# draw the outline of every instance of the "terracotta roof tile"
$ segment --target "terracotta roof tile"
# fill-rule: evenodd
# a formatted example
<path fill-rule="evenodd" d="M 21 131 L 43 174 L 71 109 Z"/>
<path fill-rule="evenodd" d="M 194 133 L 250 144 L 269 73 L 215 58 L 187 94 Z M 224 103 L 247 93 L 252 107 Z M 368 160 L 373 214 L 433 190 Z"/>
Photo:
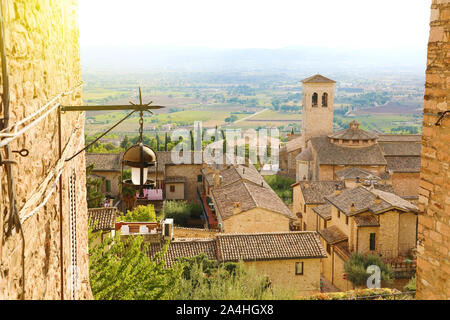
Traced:
<path fill-rule="evenodd" d="M 94 171 L 116 171 L 121 172 L 121 165 L 122 153 L 86 153 L 86 166 L 94 164 Z"/>
<path fill-rule="evenodd" d="M 332 226 L 325 229 L 319 230 L 318 232 L 323 239 L 328 243 L 330 244 L 334 244 L 343 241 L 348 240 L 348 237 L 336 226 Z"/>
<path fill-rule="evenodd" d="M 250 163 L 248 166 L 242 165 L 237 165 L 226 168 L 219 171 L 219 174 L 222 176 L 221 187 L 227 186 L 241 180 L 245 180 L 252 183 L 259 185 L 268 186 L 264 179 L 254 166 Z M 214 185 L 214 168 L 212 171 L 208 168 L 203 168 L 202 171 L 209 185 Z"/>
<path fill-rule="evenodd" d="M 94 232 L 102 230 L 105 231 L 111 230 L 115 230 L 115 225 L 118 212 L 117 208 L 113 207 L 109 207 L 105 208 L 98 208 L 88 209 L 88 216 L 89 226 Z"/>
<path fill-rule="evenodd" d="M 345 169 L 337 171 L 336 174 L 339 179 L 346 179 L 344 180 L 351 179 L 356 179 L 358 176 L 361 180 L 363 179 L 371 177 L 375 179 L 381 179 L 378 176 L 366 170 L 360 168 L 354 167 L 350 167 Z"/>
<path fill-rule="evenodd" d="M 312 210 L 316 213 L 322 218 L 327 221 L 332 219 L 332 208 L 331 204 L 328 203 L 328 204 L 321 205 L 313 208 Z"/>
<path fill-rule="evenodd" d="M 325 258 L 326 254 L 321 244 L 316 232 L 311 232 L 290 232 L 247 234 L 225 234 L 216 236 L 219 259 L 220 261 L 257 260 L 290 259 L 315 258 Z"/>
<path fill-rule="evenodd" d="M 411 142 L 379 142 L 379 144 L 385 156 L 420 156 L 421 154 L 421 143 Z"/>
<path fill-rule="evenodd" d="M 353 148 L 340 146 L 330 142 L 328 137 L 315 137 L 310 139 L 312 145 L 317 154 L 317 158 L 320 165 L 353 165 L 351 166 L 359 165 L 386 165 L 386 160 L 385 160 L 381 149 L 378 144 L 374 144 L 371 146 L 359 148 Z"/>
<path fill-rule="evenodd" d="M 356 140 L 369 140 L 377 138 L 377 134 L 357 128 L 348 128 L 343 130 L 342 130 L 335 133 L 329 136 L 331 138 L 335 139 Z"/>
<path fill-rule="evenodd" d="M 202 253 L 205 253 L 209 260 L 217 260 L 217 250 L 216 243 L 215 239 L 190 239 L 186 241 L 179 240 L 175 240 L 171 242 L 167 251 L 164 257 L 165 262 L 167 267 L 171 267 L 175 263 L 177 258 L 184 257 L 194 257 Z M 162 243 L 153 243 L 149 245 L 148 255 L 151 257 L 160 252 L 163 247 Z"/>
<path fill-rule="evenodd" d="M 335 83 L 336 81 L 330 79 L 319 74 L 317 74 L 302 80 L 302 83 Z"/>
<path fill-rule="evenodd" d="M 300 153 L 296 156 L 296 160 L 303 161 L 312 161 L 314 160 L 311 148 L 309 147 L 308 147 L 305 149 Z"/>
<path fill-rule="evenodd" d="M 387 170 L 391 170 L 392 172 L 413 173 L 417 173 L 421 171 L 421 160 L 420 156 L 386 156 L 385 158 L 387 162 Z"/>
<path fill-rule="evenodd" d="M 336 188 L 337 184 L 341 190 L 345 187 L 345 183 L 342 181 L 299 181 L 298 184 L 300 186 L 306 204 L 326 204 L 325 196 L 333 194 Z"/>
<path fill-rule="evenodd" d="M 422 139 L 422 135 L 418 134 L 408 135 L 392 135 L 380 134 L 378 138 L 378 142 L 418 142 L 420 143 Z"/>
<path fill-rule="evenodd" d="M 369 211 L 373 213 L 381 213 L 387 210 L 397 208 L 404 211 L 410 211 L 417 212 L 417 207 L 411 203 L 392 193 L 382 191 L 374 188 L 370 190 L 367 188 L 361 186 L 356 188 L 343 190 L 339 195 L 335 195 L 327 196 L 326 199 L 334 206 L 346 215 L 354 215 L 360 212 Z"/>
<path fill-rule="evenodd" d="M 291 152 L 299 149 L 302 148 L 304 138 L 300 136 L 301 137 L 296 138 L 286 142 L 285 146 L 287 152 Z"/>
<path fill-rule="evenodd" d="M 213 189 L 212 194 L 219 213 L 224 220 L 233 216 L 234 206 L 235 203 L 240 203 L 241 207 L 241 212 L 244 212 L 254 208 L 261 208 L 281 214 L 291 219 L 295 220 L 296 218 L 274 191 L 268 186 L 260 186 L 244 181 L 239 181 L 233 184 L 223 187 Z"/>

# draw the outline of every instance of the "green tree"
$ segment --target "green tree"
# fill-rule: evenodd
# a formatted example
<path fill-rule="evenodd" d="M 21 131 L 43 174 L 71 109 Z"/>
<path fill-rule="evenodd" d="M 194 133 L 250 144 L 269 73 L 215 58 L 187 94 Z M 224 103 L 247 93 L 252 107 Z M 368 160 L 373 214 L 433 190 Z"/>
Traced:
<path fill-rule="evenodd" d="M 202 209 L 200 205 L 196 204 L 189 204 L 185 201 L 165 201 L 163 209 L 163 214 L 165 218 L 170 218 L 174 219 L 174 224 L 185 227 L 188 226 L 188 221 L 192 219 L 199 219 L 202 213 Z"/>
<path fill-rule="evenodd" d="M 99 244 L 94 245 L 95 239 L 99 236 L 90 232 L 89 238 L 90 242 L 89 253 L 90 282 L 93 295 L 96 300 L 149 300 L 172 299 L 178 292 L 179 288 L 178 284 L 184 267 L 180 264 L 176 264 L 169 268 L 165 268 L 165 264 L 163 256 L 167 250 L 168 245 L 166 244 L 160 253 L 151 258 L 147 254 L 149 244 L 144 242 L 142 236 L 130 236 L 126 240 L 122 240 L 119 234 L 114 238 L 107 238 Z"/>
<path fill-rule="evenodd" d="M 132 143 L 128 137 L 127 134 L 122 141 L 121 140 L 120 147 L 125 150 L 127 150 L 130 146 L 131 148 Z"/>
<path fill-rule="evenodd" d="M 184 267 L 182 276 L 177 286 L 176 294 L 172 298 L 179 300 L 248 300 L 275 299 L 291 299 L 296 296 L 293 291 L 278 287 L 272 288 L 268 278 L 258 273 L 252 268 L 247 270 L 244 266 L 242 262 L 236 263 L 218 264 L 217 262 L 209 260 L 203 255 L 192 258 L 182 258 L 180 261 Z"/>
<path fill-rule="evenodd" d="M 156 215 L 155 210 L 153 205 L 141 206 L 143 205 L 139 206 L 138 206 L 132 210 L 128 210 L 126 214 L 118 217 L 119 222 L 120 221 L 133 222 L 152 222 L 156 221 Z"/>
<path fill-rule="evenodd" d="M 105 195 L 101 192 L 102 180 L 100 179 L 93 178 L 91 175 L 92 171 L 94 168 L 94 164 L 90 165 L 86 168 L 86 196 L 88 207 L 89 208 L 96 208 L 100 207 L 101 204 L 105 198 Z"/>
<path fill-rule="evenodd" d="M 344 268 L 347 275 L 348 280 L 356 286 L 365 286 L 370 275 L 367 271 L 367 267 L 371 265 L 376 265 L 380 268 L 381 272 L 381 280 L 387 284 L 390 283 L 393 276 L 393 272 L 389 266 L 383 262 L 381 258 L 377 255 L 365 255 L 358 253 L 353 253 L 348 261 L 344 264 Z"/>
<path fill-rule="evenodd" d="M 291 204 L 292 202 L 292 189 L 291 185 L 296 182 L 295 181 L 294 179 L 277 175 L 272 175 L 268 176 L 264 176 L 264 179 L 280 198 L 281 199 L 282 199 L 285 204 Z"/>

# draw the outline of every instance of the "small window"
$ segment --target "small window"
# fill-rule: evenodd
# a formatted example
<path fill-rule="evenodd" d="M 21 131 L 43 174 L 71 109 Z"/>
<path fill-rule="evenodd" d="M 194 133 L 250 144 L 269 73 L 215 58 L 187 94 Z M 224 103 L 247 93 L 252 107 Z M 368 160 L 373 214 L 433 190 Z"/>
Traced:
<path fill-rule="evenodd" d="M 197 178 L 197 182 L 202 182 L 203 180 L 203 176 L 202 175 L 198 175 Z"/>
<path fill-rule="evenodd" d="M 323 93 L 322 98 L 322 107 L 327 107 L 328 105 L 328 93 Z"/>
<path fill-rule="evenodd" d="M 331 245 L 329 244 L 326 245 L 326 250 L 328 254 L 331 254 Z"/>
<path fill-rule="evenodd" d="M 175 192 L 175 185 L 170 185 L 170 192 L 173 192 L 171 193 Z"/>
<path fill-rule="evenodd" d="M 306 204 L 304 204 L 303 212 L 306 213 Z"/>
<path fill-rule="evenodd" d="M 338 209 L 337 213 L 337 217 L 340 218 L 340 211 Z"/>
<path fill-rule="evenodd" d="M 327 222 L 328 221 L 324 220 L 324 229 L 328 228 L 327 227 Z"/>
<path fill-rule="evenodd" d="M 106 180 L 106 192 L 111 192 L 111 182 L 110 180 Z"/>
<path fill-rule="evenodd" d="M 296 274 L 297 275 L 303 275 L 303 262 L 296 262 L 295 268 Z"/>
<path fill-rule="evenodd" d="M 347 226 L 349 221 L 348 217 L 347 215 L 345 219 L 347 220 L 345 221 L 346 223 Z"/>
<path fill-rule="evenodd" d="M 375 250 L 376 246 L 376 235 L 375 233 L 371 233 L 370 236 L 370 250 L 373 251 Z"/>
<path fill-rule="evenodd" d="M 312 98 L 312 105 L 313 107 L 317 107 L 318 105 L 318 95 L 317 93 L 313 93 Z"/>

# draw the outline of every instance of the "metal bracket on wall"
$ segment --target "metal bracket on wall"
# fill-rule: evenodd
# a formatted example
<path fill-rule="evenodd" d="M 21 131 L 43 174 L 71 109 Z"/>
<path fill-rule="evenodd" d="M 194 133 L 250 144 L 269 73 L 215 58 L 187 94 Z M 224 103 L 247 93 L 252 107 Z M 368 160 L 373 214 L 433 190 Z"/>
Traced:
<path fill-rule="evenodd" d="M 0 165 L 11 164 L 17 164 L 17 162 L 16 160 L 8 159 L 3 160 L 1 154 L 0 155 Z M 22 149 L 20 150 L 10 151 L 13 153 L 17 153 L 21 156 L 23 157 L 27 157 L 29 153 L 30 152 L 26 149 Z"/>
<path fill-rule="evenodd" d="M 436 123 L 435 124 L 436 126 L 440 126 L 443 119 L 446 115 L 450 115 L 450 110 L 449 110 L 442 112 L 438 112 L 437 115 L 440 116 Z"/>

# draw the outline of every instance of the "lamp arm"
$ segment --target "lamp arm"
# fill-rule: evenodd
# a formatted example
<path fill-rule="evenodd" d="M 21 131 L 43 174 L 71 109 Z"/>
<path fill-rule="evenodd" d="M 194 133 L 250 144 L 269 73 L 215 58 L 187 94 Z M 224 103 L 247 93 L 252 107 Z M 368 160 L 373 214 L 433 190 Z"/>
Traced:
<path fill-rule="evenodd" d="M 68 157 L 65 161 L 67 162 L 71 160 L 77 156 L 79 154 L 87 149 L 95 143 L 100 140 L 100 139 L 111 131 L 121 123 L 128 118 L 137 111 L 135 110 L 131 112 L 126 116 L 109 129 L 103 133 L 97 138 L 82 149 L 69 158 Z"/>

